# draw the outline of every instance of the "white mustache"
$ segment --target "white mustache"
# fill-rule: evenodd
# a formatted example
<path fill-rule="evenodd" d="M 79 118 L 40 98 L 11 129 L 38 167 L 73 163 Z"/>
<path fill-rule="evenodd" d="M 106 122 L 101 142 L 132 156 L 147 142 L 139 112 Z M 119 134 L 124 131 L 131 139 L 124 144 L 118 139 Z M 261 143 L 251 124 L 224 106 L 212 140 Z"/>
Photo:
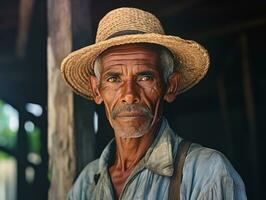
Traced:
<path fill-rule="evenodd" d="M 149 118 L 152 118 L 153 116 L 153 115 L 149 109 L 144 106 L 137 104 L 127 104 L 123 105 L 119 107 L 114 108 L 114 109 L 111 114 L 112 118 L 115 119 L 120 113 L 127 112 L 138 112 L 143 113 L 143 115 Z"/>

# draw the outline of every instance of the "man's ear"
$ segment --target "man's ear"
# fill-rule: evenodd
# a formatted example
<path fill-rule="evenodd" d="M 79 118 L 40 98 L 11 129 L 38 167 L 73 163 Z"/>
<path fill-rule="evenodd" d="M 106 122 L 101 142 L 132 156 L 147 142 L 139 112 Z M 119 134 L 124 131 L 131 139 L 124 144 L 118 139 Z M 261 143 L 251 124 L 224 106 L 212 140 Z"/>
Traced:
<path fill-rule="evenodd" d="M 90 76 L 91 87 L 92 91 L 93 98 L 96 104 L 100 104 L 104 101 L 103 100 L 99 92 L 98 87 L 98 81 L 96 77 L 94 76 Z"/>
<path fill-rule="evenodd" d="M 171 74 L 168 78 L 166 89 L 166 92 L 164 96 L 164 100 L 169 103 L 173 102 L 178 94 L 178 88 L 180 80 L 180 75 L 176 70 L 175 72 Z"/>

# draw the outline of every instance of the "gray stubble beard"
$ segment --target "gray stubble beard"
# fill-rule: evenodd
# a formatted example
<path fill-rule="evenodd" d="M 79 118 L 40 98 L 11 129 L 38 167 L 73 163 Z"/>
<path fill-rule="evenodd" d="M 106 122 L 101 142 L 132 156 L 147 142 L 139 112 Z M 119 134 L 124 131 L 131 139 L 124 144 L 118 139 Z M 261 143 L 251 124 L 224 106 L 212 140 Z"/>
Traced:
<path fill-rule="evenodd" d="M 137 138 L 141 137 L 146 134 L 145 133 L 149 132 L 150 125 L 152 121 L 153 117 L 153 116 L 150 110 L 147 108 L 141 105 L 134 104 L 132 105 L 126 105 L 128 104 L 124 105 L 114 109 L 112 113 L 112 118 L 115 119 L 119 114 L 120 113 L 124 111 L 130 112 L 131 111 L 136 111 L 142 112 L 147 119 L 147 122 L 146 122 L 139 127 L 123 127 L 119 130 L 116 128 L 114 128 L 115 133 L 117 134 L 116 136 L 123 138 Z"/>

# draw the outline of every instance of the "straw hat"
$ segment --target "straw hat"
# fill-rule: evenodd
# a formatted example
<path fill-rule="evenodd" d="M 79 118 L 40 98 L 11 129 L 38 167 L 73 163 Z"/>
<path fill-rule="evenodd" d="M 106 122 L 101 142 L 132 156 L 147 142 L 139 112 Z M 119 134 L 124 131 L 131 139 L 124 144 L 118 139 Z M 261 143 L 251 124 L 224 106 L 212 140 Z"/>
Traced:
<path fill-rule="evenodd" d="M 124 44 L 137 43 L 148 43 L 157 44 L 165 47 L 171 51 L 175 59 L 178 60 L 178 70 L 181 74 L 181 78 L 178 91 L 181 93 L 189 89 L 200 81 L 205 75 L 208 69 L 209 63 L 209 57 L 207 51 L 202 46 L 195 42 L 190 40 L 185 40 L 178 37 L 165 35 L 163 28 L 159 20 L 152 14 L 142 10 L 134 8 L 118 8 L 107 13 L 100 21 L 98 27 L 95 44 L 90 45 L 69 54 L 63 61 L 61 65 L 61 71 L 63 76 L 66 81 L 72 88 L 75 92 L 89 99 L 92 99 L 92 89 L 90 83 L 90 77 L 94 74 L 93 69 L 95 59 L 104 51 L 110 47 Z"/>

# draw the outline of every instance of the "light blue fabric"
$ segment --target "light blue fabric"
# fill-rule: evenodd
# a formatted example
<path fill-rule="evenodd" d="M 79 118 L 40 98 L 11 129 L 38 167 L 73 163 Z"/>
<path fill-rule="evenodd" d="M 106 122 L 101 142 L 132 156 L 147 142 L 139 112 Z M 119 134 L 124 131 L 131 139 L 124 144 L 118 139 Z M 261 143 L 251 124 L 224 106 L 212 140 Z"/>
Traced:
<path fill-rule="evenodd" d="M 192 144 L 190 148 L 184 164 L 183 173 L 183 178 L 181 186 L 181 200 L 208 199 L 223 200 L 221 199 L 232 200 L 230 199 L 242 200 L 246 199 L 245 187 L 241 178 L 234 169 L 230 163 L 223 154 L 215 150 L 203 147 L 197 144 Z M 121 194 L 120 199 L 127 200 L 147 199 L 154 200 L 164 200 L 168 199 L 168 192 L 170 180 L 173 173 L 174 166 L 174 160 L 178 146 L 183 139 L 173 133 L 166 120 L 164 119 L 159 132 L 156 138 L 141 161 L 138 164 L 127 181 Z M 115 143 L 113 139 L 103 151 L 101 157 L 87 165 L 79 176 L 77 180 L 68 195 L 68 200 L 92 200 L 90 199 L 105 200 L 114 199 L 113 190 L 110 177 L 107 170 L 109 161 L 114 157 L 115 147 Z"/>

